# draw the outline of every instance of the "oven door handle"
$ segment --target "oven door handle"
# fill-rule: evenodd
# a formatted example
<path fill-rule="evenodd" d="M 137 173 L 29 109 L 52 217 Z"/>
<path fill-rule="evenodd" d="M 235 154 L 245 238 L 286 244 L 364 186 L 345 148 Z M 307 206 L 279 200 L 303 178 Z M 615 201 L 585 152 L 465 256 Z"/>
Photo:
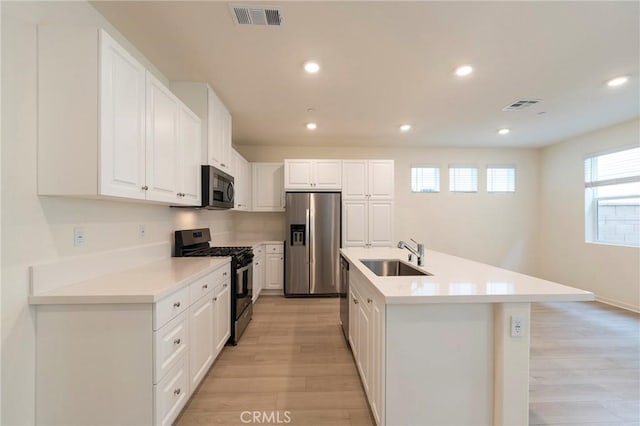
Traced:
<path fill-rule="evenodd" d="M 251 263 L 241 268 L 236 269 L 236 275 L 240 275 L 242 273 L 246 271 L 251 267 Z"/>

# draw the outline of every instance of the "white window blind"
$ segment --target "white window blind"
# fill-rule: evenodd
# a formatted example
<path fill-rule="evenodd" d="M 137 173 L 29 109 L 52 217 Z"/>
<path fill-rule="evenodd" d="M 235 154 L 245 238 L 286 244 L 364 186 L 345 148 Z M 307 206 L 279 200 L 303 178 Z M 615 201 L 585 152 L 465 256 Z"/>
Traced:
<path fill-rule="evenodd" d="M 585 241 L 590 242 L 596 242 L 619 245 L 640 246 L 640 147 L 619 150 L 593 155 L 586 158 L 584 163 L 585 171 Z"/>
<path fill-rule="evenodd" d="M 487 192 L 515 192 L 515 168 L 512 166 L 495 166 L 487 166 Z"/>
<path fill-rule="evenodd" d="M 415 166 L 411 168 L 411 188 L 412 192 L 440 192 L 440 168 L 435 166 Z"/>
<path fill-rule="evenodd" d="M 449 171 L 449 190 L 452 192 L 477 192 L 478 171 L 478 167 L 456 166 L 450 166 Z"/>

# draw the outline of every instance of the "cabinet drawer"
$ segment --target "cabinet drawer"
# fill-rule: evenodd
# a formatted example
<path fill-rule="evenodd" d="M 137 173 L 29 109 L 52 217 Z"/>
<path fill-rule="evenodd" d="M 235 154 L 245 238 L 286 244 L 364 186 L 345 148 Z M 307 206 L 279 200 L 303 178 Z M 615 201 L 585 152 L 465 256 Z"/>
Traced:
<path fill-rule="evenodd" d="M 217 284 L 216 275 L 217 270 L 213 272 L 208 274 L 192 283 L 189 287 L 190 299 L 190 306 L 197 301 L 202 297 L 211 293 L 214 289 Z"/>
<path fill-rule="evenodd" d="M 266 247 L 266 253 L 269 254 L 282 254 L 283 252 L 283 245 L 281 244 L 267 244 Z"/>
<path fill-rule="evenodd" d="M 154 386 L 155 412 L 155 425 L 168 426 L 172 424 L 189 398 L 189 390 L 188 367 L 187 357 L 183 356 L 179 360 L 175 367 L 171 369 L 161 382 Z"/>
<path fill-rule="evenodd" d="M 154 342 L 154 383 L 158 383 L 188 350 L 189 346 L 188 320 L 187 313 L 183 312 L 160 329 L 154 332 L 153 340 Z"/>
<path fill-rule="evenodd" d="M 156 303 L 154 306 L 153 330 L 157 330 L 173 318 L 184 311 L 189 305 L 189 287 L 187 286 L 179 290 Z"/>
<path fill-rule="evenodd" d="M 255 247 L 253 251 L 254 253 L 254 257 L 257 257 L 265 253 L 265 245 L 260 245 L 256 247 Z"/>

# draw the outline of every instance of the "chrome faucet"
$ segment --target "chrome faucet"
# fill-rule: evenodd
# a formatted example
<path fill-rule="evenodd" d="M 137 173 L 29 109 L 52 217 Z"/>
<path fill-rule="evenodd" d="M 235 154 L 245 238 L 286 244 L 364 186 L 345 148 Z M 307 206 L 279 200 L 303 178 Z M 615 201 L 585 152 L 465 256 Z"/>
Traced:
<path fill-rule="evenodd" d="M 401 249 L 405 248 L 413 254 L 417 256 L 417 262 L 418 266 L 424 266 L 424 244 L 418 242 L 412 239 L 410 240 L 417 244 L 417 250 L 412 248 L 412 247 L 403 241 L 399 241 L 397 247 Z"/>

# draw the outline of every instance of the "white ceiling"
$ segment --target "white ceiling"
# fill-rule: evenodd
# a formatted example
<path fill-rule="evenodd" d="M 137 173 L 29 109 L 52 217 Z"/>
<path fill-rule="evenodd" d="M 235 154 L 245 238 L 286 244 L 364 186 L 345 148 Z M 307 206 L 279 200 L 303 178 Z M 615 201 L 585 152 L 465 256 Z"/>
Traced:
<path fill-rule="evenodd" d="M 541 146 L 575 135 L 640 116 L 640 2 L 273 2 L 283 8 L 284 24 L 280 27 L 248 27 L 235 25 L 227 2 L 112 1 L 92 4 L 155 64 L 171 80 L 208 81 L 233 114 L 233 138 L 235 144 L 299 145 L 514 147 Z M 540 104 L 521 111 L 502 112 L 504 106 L 520 98 L 543 99 Z M 317 75 L 306 75 L 301 66 L 307 59 L 316 59 L 323 67 Z M 606 87 L 605 81 L 620 74 L 632 77 L 627 85 L 614 89 Z M 456 65 L 472 64 L 476 72 L 464 79 L 452 76 Z M 397 130 L 401 123 L 412 123 L 413 130 L 402 134 Z M 311 133 L 303 125 L 308 121 L 317 121 L 318 129 Z M 512 130 L 508 136 L 499 136 L 495 131 L 505 126 Z"/>

